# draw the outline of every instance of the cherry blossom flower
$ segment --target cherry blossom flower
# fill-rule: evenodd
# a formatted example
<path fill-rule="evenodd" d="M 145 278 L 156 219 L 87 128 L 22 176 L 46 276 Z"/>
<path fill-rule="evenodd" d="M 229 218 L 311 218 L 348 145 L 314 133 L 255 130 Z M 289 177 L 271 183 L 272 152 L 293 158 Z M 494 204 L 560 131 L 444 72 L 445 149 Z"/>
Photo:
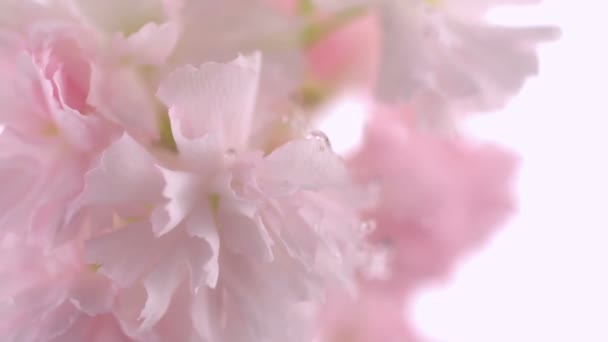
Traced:
<path fill-rule="evenodd" d="M 76 225 L 86 225 L 92 236 L 85 244 L 85 257 L 88 264 L 99 265 L 98 272 L 110 278 L 120 289 L 116 311 L 127 334 L 133 337 L 148 333 L 159 338 L 163 322 L 181 320 L 185 330 L 179 339 L 192 338 L 205 341 L 306 340 L 308 323 L 314 319 L 307 307 L 319 304 L 328 286 L 348 286 L 357 265 L 352 257 L 357 251 L 360 235 L 354 233 L 358 229 L 357 200 L 346 198 L 354 193 L 345 164 L 330 148 L 323 135 L 319 133 L 289 142 L 264 156 L 262 151 L 249 150 L 247 143 L 258 84 L 260 55 L 241 57 L 229 64 L 207 63 L 199 67 L 185 67 L 177 70 L 161 83 L 157 96 L 168 106 L 177 154 L 159 157 L 139 146 L 126 135 L 104 152 L 98 166 L 88 173 L 84 192 L 79 195 L 71 215 Z M 109 190 L 116 188 L 132 189 L 116 193 Z M 118 221 L 111 222 L 113 213 L 118 214 Z M 106 191 L 101 187 L 112 184 Z"/>

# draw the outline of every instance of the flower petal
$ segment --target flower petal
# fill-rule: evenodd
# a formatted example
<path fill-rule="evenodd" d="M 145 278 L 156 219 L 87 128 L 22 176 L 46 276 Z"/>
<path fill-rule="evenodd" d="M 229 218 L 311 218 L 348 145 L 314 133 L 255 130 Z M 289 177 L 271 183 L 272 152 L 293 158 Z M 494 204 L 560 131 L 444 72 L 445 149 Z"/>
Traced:
<path fill-rule="evenodd" d="M 124 135 L 103 152 L 98 166 L 90 171 L 86 176 L 86 187 L 82 195 L 84 203 L 101 204 L 109 204 L 119 202 L 125 203 L 130 202 L 153 203 L 158 199 L 164 185 L 161 172 L 155 167 L 156 163 L 153 157 L 143 147 L 127 134 Z M 115 189 L 122 189 L 116 192 Z"/>
<path fill-rule="evenodd" d="M 313 190 L 345 184 L 349 179 L 348 171 L 340 157 L 333 152 L 325 141 L 313 138 L 304 140 L 293 140 L 278 148 L 265 158 L 257 171 L 260 186 L 270 193 L 288 193 L 299 189 L 308 190 Z"/>
<path fill-rule="evenodd" d="M 158 238 L 153 235 L 151 225 L 144 221 L 132 224 L 124 228 L 94 239 L 87 241 L 85 245 L 85 259 L 88 264 L 100 265 L 99 272 L 111 278 L 115 283 L 121 287 L 130 286 L 148 270 L 150 266 L 156 262 L 156 258 L 162 258 L 163 253 L 167 253 L 172 245 L 173 239 L 166 238 Z M 151 255 L 149 251 L 156 251 Z"/>
<path fill-rule="evenodd" d="M 153 230 L 156 236 L 161 236 L 169 232 L 179 225 L 193 210 L 201 194 L 201 180 L 196 174 L 166 169 L 158 167 L 165 177 L 165 187 L 162 194 L 169 200 L 165 205 L 154 210 L 151 217 Z"/>
<path fill-rule="evenodd" d="M 259 217 L 249 217 L 243 213 L 232 210 L 220 210 L 218 217 L 223 245 L 230 250 L 235 253 L 258 258 L 268 262 L 272 261 L 273 257 L 271 247 L 273 242 L 270 236 Z"/>
<path fill-rule="evenodd" d="M 209 245 L 211 252 L 211 256 L 204 266 L 205 276 L 206 285 L 213 288 L 217 285 L 219 274 L 219 266 L 220 240 L 215 221 L 215 216 L 216 214 L 210 204 L 203 201 L 203 203 L 191 211 L 184 223 L 186 230 L 189 235 L 202 239 Z"/>
<path fill-rule="evenodd" d="M 133 69 L 116 67 L 112 69 L 104 68 L 93 64 L 91 75 L 91 82 L 90 91 L 87 98 L 87 104 L 94 108 L 103 116 L 109 120 L 117 123 L 125 129 L 128 133 L 136 138 L 146 141 L 151 141 L 159 138 L 159 130 L 157 126 L 157 114 L 158 110 L 146 85 Z"/>
<path fill-rule="evenodd" d="M 110 310 L 113 300 L 113 293 L 111 290 L 111 282 L 106 278 L 96 273 L 85 270 L 78 279 L 70 291 L 70 299 L 72 304 L 79 310 L 90 316 L 96 316 Z"/>
<path fill-rule="evenodd" d="M 230 63 L 225 64 L 215 63 L 207 63 L 198 68 L 188 66 L 178 69 L 168 76 L 161 84 L 157 94 L 163 103 L 169 107 L 172 123 L 178 120 L 181 124 L 181 129 L 185 138 L 194 139 L 210 132 L 219 132 L 223 138 L 224 146 L 237 149 L 243 147 L 249 138 L 251 122 L 257 91 L 261 57 L 259 52 L 245 57 L 241 56 Z"/>
<path fill-rule="evenodd" d="M 161 25 L 151 22 L 142 27 L 139 31 L 127 38 L 127 43 L 130 56 L 138 63 L 144 65 L 162 65 L 172 53 L 178 38 L 178 28 L 176 22 L 168 22 Z"/>
<path fill-rule="evenodd" d="M 185 274 L 184 264 L 175 251 L 173 254 L 165 257 L 156 265 L 153 272 L 147 275 L 143 281 L 147 294 L 147 299 L 144 307 L 140 314 L 139 319 L 143 319 L 140 328 L 141 331 L 147 331 L 161 319 L 167 310 L 171 302 L 173 295 L 182 281 Z"/>

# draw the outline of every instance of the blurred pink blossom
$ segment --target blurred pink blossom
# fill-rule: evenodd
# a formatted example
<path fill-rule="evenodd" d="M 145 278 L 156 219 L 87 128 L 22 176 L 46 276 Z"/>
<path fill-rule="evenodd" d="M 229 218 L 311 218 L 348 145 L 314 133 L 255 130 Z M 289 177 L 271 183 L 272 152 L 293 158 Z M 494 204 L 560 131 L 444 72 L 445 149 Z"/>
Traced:
<path fill-rule="evenodd" d="M 494 146 L 473 142 L 459 136 L 444 137 L 416 131 L 403 118 L 408 110 L 382 109 L 369 120 L 360 150 L 350 159 L 349 165 L 360 181 L 371 185 L 376 193 L 378 205 L 364 215 L 374 223 L 374 229 L 370 232 L 369 241 L 386 260 L 386 270 L 380 275 L 361 273 L 359 283 L 360 296 L 353 298 L 341 292 L 330 297 L 323 321 L 325 334 L 330 334 L 324 341 L 333 342 L 342 340 L 334 334 L 353 334 L 352 341 L 424 341 L 407 320 L 407 304 L 420 288 L 434 282 L 447 280 L 458 261 L 486 241 L 515 209 L 515 201 L 512 186 L 517 159 L 512 155 Z"/>
<path fill-rule="evenodd" d="M 370 239 L 391 249 L 392 277 L 397 285 L 411 287 L 432 280 L 445 278 L 458 258 L 486 240 L 515 209 L 515 202 L 513 184 L 517 160 L 513 155 L 493 145 L 472 141 L 462 136 L 439 136 L 414 130 L 403 120 L 404 110 L 383 110 L 372 118 L 367 126 L 360 150 L 350 160 L 349 165 L 361 181 L 371 183 L 378 190 L 379 204 L 366 215 L 376 223 L 376 228 L 371 234 Z"/>
<path fill-rule="evenodd" d="M 378 18 L 374 13 L 369 13 L 359 17 L 330 33 L 317 43 L 312 45 L 307 54 L 312 74 L 318 79 L 330 85 L 347 87 L 358 86 L 370 91 L 376 82 L 379 64 L 380 36 Z"/>

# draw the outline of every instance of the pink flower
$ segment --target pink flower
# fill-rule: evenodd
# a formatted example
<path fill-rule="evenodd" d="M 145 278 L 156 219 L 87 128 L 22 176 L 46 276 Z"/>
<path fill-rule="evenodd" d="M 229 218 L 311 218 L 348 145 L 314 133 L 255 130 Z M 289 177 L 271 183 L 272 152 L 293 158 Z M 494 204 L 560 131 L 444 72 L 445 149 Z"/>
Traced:
<path fill-rule="evenodd" d="M 373 117 L 367 128 L 361 149 L 352 157 L 350 167 L 358 173 L 361 180 L 378 186 L 380 201 L 376 208 L 369 212 L 369 217 L 376 221 L 376 229 L 371 236 L 372 241 L 386 245 L 393 253 L 391 258 L 393 278 L 400 286 L 411 287 L 427 281 L 445 277 L 459 257 L 485 240 L 514 210 L 512 183 L 516 162 L 513 156 L 494 146 L 471 142 L 460 136 L 441 137 L 411 129 L 395 110 L 388 110 Z"/>
<path fill-rule="evenodd" d="M 309 324 L 314 319 L 305 307 L 318 304 L 328 286 L 349 285 L 355 266 L 352 255 L 358 247 L 357 201 L 345 199 L 351 186 L 345 164 L 331 150 L 321 134 L 314 134 L 308 139 L 296 139 L 280 147 L 265 157 L 261 151 L 249 150 L 248 145 L 259 75 L 260 55 L 239 58 L 230 64 L 207 63 L 198 68 L 186 67 L 177 70 L 161 83 L 157 96 L 168 106 L 177 155 L 152 154 L 125 135 L 104 152 L 98 165 L 87 174 L 85 189 L 74 202 L 68 227 L 86 227 L 91 237 L 85 244 L 86 263 L 100 265 L 98 273 L 108 276 L 119 290 L 114 312 L 126 333 L 138 340 L 145 336 L 162 340 L 248 341 L 265 339 L 271 341 L 306 341 Z M 178 321 L 182 328 L 168 335 L 167 328 Z"/>

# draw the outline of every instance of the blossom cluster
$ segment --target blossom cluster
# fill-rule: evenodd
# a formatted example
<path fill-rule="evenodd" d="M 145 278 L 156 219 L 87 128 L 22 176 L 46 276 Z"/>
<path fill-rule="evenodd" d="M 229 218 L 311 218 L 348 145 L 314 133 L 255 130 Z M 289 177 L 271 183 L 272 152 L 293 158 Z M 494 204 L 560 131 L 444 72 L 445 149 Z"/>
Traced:
<path fill-rule="evenodd" d="M 504 28 L 486 22 L 485 15 L 492 6 L 535 2 L 523 0 L 101 0 L 0 0 L 0 283 L 0 341 L 9 342 L 187 341 L 192 342 L 422 342 L 405 309 L 420 286 L 447 278 L 458 259 L 483 242 L 516 209 L 512 186 L 518 158 L 500 147 L 476 141 L 462 133 L 458 124 L 470 115 L 502 107 L 538 69 L 536 46 L 557 36 L 555 27 Z M 369 108 L 360 146 L 348 154 L 335 153 L 327 136 L 318 127 L 325 106 L 345 94 L 356 94 Z"/>

